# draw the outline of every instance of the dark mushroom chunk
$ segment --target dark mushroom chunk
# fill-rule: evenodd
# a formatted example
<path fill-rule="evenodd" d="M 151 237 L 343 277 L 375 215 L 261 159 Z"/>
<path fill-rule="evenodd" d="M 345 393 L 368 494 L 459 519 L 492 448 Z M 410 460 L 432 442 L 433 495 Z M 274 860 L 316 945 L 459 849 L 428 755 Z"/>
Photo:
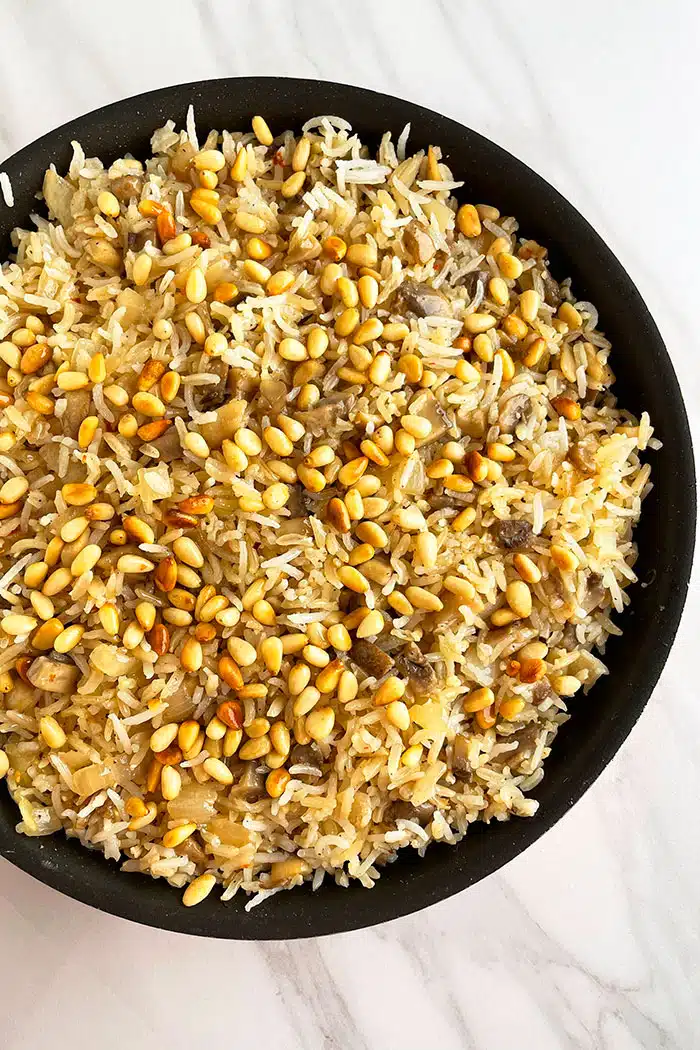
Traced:
<path fill-rule="evenodd" d="M 317 516 L 320 509 L 320 500 L 314 498 L 310 492 L 303 486 L 300 486 L 299 500 L 301 508 L 303 514 L 310 516 L 314 515 Z"/>
<path fill-rule="evenodd" d="M 470 300 L 473 301 L 479 289 L 485 287 L 490 275 L 483 271 L 472 271 L 464 277 L 463 284 L 464 289 Z"/>
<path fill-rule="evenodd" d="M 198 398 L 198 411 L 205 412 L 217 411 L 224 406 L 229 399 L 229 393 L 224 382 L 215 385 L 211 385 L 205 388 L 201 388 L 202 392 Z"/>
<path fill-rule="evenodd" d="M 534 276 L 535 272 L 534 268 L 530 268 L 524 270 L 520 276 L 516 281 L 516 287 L 519 292 L 533 289 L 534 285 Z"/>
<path fill-rule="evenodd" d="M 64 694 L 73 693 L 79 676 L 79 670 L 73 661 L 69 657 L 66 663 L 61 658 L 59 653 L 52 656 L 39 656 L 33 660 L 27 672 L 27 676 L 32 685 L 37 689 L 53 693 Z"/>
<path fill-rule="evenodd" d="M 190 860 L 199 865 L 205 865 L 209 862 L 207 855 L 195 839 L 191 836 L 175 848 L 175 852 L 184 855 Z"/>
<path fill-rule="evenodd" d="M 410 263 L 423 265 L 435 256 L 436 252 L 435 244 L 427 231 L 416 223 L 412 223 L 404 230 L 403 243 Z"/>
<path fill-rule="evenodd" d="M 501 768 L 506 765 L 512 769 L 517 767 L 531 756 L 534 751 L 542 726 L 534 721 L 507 738 L 509 742 L 517 741 L 517 747 L 509 751 L 500 753 L 492 763 Z"/>
<path fill-rule="evenodd" d="M 558 282 L 547 273 L 542 274 L 544 293 L 544 300 L 547 305 L 555 309 L 558 308 L 562 301 L 560 286 Z"/>
<path fill-rule="evenodd" d="M 161 458 L 167 461 L 179 459 L 181 453 L 181 445 L 179 436 L 175 426 L 168 428 L 159 438 L 147 443 L 157 450 Z"/>
<path fill-rule="evenodd" d="M 606 595 L 606 590 L 603 584 L 603 579 L 601 575 L 597 573 L 590 573 L 586 580 L 586 592 L 582 602 L 582 606 L 587 614 L 602 604 Z"/>
<path fill-rule="evenodd" d="M 243 770 L 233 790 L 237 794 L 242 795 L 250 802 L 258 800 L 265 795 L 265 776 L 255 761 L 245 762 Z"/>
<path fill-rule="evenodd" d="M 405 820 L 409 820 L 424 827 L 431 822 L 435 808 L 432 804 L 427 802 L 416 806 L 406 801 L 400 800 L 391 804 L 387 816 L 390 821 Z"/>
<path fill-rule="evenodd" d="M 219 377 L 219 382 L 215 384 L 209 384 L 196 388 L 196 403 L 199 411 L 204 412 L 216 411 L 222 408 L 232 398 L 228 386 L 228 381 L 230 369 L 228 364 L 220 358 L 209 359 L 205 370 Z"/>
<path fill-rule="evenodd" d="M 65 394 L 66 403 L 66 407 L 61 420 L 62 427 L 65 434 L 73 434 L 77 433 L 81 423 L 90 412 L 91 402 L 91 394 L 89 390 L 79 390 Z"/>
<path fill-rule="evenodd" d="M 408 642 L 403 648 L 402 652 L 396 656 L 395 662 L 400 674 L 408 678 L 408 687 L 415 697 L 423 696 L 435 687 L 437 679 L 433 668 L 417 645 L 413 642 Z"/>
<path fill-rule="evenodd" d="M 135 252 L 140 252 L 150 238 L 148 231 L 143 231 L 136 233 L 130 231 L 127 233 L 126 244 L 127 248 Z"/>
<path fill-rule="evenodd" d="M 297 744 L 292 749 L 289 756 L 288 767 L 302 766 L 307 768 L 307 772 L 299 774 L 300 780 L 309 775 L 316 777 L 322 775 L 322 759 L 318 750 L 314 745 L 301 745 Z"/>
<path fill-rule="evenodd" d="M 143 180 L 132 176 L 122 176 L 113 180 L 111 184 L 111 190 L 120 202 L 127 203 L 133 199 L 137 199 L 140 197 L 143 184 Z"/>
<path fill-rule="evenodd" d="M 320 498 L 315 498 L 301 483 L 296 483 L 289 486 L 290 496 L 286 506 L 293 518 L 304 519 L 304 532 L 308 532 L 308 517 L 319 515 L 324 503 Z M 278 529 L 277 535 L 284 535 Z"/>
<path fill-rule="evenodd" d="M 419 283 L 409 279 L 404 281 L 400 289 L 400 293 L 406 309 L 420 317 L 435 316 L 448 316 L 450 312 L 448 302 L 444 295 L 438 290 L 433 288 L 427 283 Z"/>
<path fill-rule="evenodd" d="M 346 614 L 352 612 L 363 604 L 362 596 L 344 587 L 338 598 L 338 607 L 340 611 Z"/>
<path fill-rule="evenodd" d="M 288 764 L 292 766 L 297 765 L 318 766 L 322 765 L 318 748 L 313 744 L 304 745 L 296 744 L 291 749 L 289 757 Z"/>
<path fill-rule="evenodd" d="M 494 535 L 498 543 L 507 550 L 516 550 L 528 546 L 531 541 L 533 533 L 532 525 L 524 520 L 498 520 L 493 527 Z"/>
<path fill-rule="evenodd" d="M 532 695 L 532 703 L 537 706 L 547 699 L 553 699 L 556 695 L 548 679 L 544 677 L 534 685 Z"/>
<path fill-rule="evenodd" d="M 378 646 L 364 639 L 358 639 L 354 643 L 349 653 L 350 658 L 367 676 L 378 679 L 384 676 L 394 665 L 394 660 Z"/>
<path fill-rule="evenodd" d="M 462 494 L 447 492 L 437 495 L 431 495 L 429 498 L 430 505 L 432 510 L 463 509 L 464 503 L 459 504 L 457 497 Z"/>
<path fill-rule="evenodd" d="M 530 403 L 530 398 L 525 394 L 516 394 L 505 401 L 499 412 L 498 421 L 501 432 L 511 434 L 519 422 L 524 418 Z"/>

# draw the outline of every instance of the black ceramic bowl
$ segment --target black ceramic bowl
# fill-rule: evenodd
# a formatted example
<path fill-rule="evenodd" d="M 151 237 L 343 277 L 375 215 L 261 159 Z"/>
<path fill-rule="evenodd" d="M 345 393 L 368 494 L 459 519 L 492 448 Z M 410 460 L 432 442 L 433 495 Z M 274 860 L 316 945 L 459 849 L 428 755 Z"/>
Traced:
<path fill-rule="evenodd" d="M 645 706 L 668 656 L 684 604 L 691 566 L 695 525 L 695 484 L 691 440 L 681 392 L 659 332 L 630 277 L 593 229 L 560 194 L 525 165 L 482 136 L 441 115 L 392 97 L 334 83 L 276 78 L 218 80 L 163 89 L 105 107 L 67 124 L 20 151 L 2 166 L 12 178 L 16 205 L 0 209 L 0 259 L 8 258 L 11 228 L 26 223 L 49 163 L 65 171 L 71 157 L 70 140 L 79 140 L 87 152 L 108 161 L 129 152 L 146 155 L 151 132 L 171 117 L 182 126 L 188 104 L 194 103 L 199 129 L 247 127 L 254 113 L 263 113 L 275 131 L 298 127 L 313 114 L 330 113 L 345 116 L 365 141 L 375 144 L 388 128 L 396 135 L 411 121 L 411 149 L 439 143 L 456 177 L 465 180 L 464 199 L 489 202 L 520 220 L 522 233 L 549 247 L 552 270 L 560 279 L 571 275 L 578 297 L 597 304 L 602 328 L 612 340 L 616 391 L 623 405 L 638 414 L 646 408 L 665 447 L 652 455 L 654 485 L 637 531 L 639 583 L 631 588 L 632 605 L 622 618 L 624 637 L 610 639 L 606 660 L 611 674 L 597 684 L 585 703 L 572 702 L 573 719 L 560 731 L 542 783 L 535 793 L 541 805 L 536 818 L 475 826 L 459 846 L 433 845 L 421 861 L 408 849 L 383 875 L 371 893 L 358 886 L 345 890 L 326 884 L 314 895 L 306 888 L 280 894 L 247 914 L 242 896 L 223 906 L 215 893 L 194 910 L 182 907 L 179 893 L 163 882 L 121 873 L 117 865 L 59 835 L 35 840 L 14 833 L 18 810 L 0 785 L 0 853 L 42 882 L 97 908 L 160 928 L 230 939 L 296 938 L 360 928 L 410 913 L 454 894 L 498 869 L 533 843 L 579 799 L 618 750 Z"/>

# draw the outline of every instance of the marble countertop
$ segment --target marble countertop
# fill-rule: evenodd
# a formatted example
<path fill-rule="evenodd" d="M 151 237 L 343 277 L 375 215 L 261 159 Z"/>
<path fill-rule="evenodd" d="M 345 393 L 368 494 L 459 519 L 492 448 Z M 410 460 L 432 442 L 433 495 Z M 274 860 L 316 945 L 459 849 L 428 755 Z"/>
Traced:
<path fill-rule="evenodd" d="M 303 942 L 252 944 L 209 942 L 142 928 L 71 902 L 0 860 L 0 979 L 4 1050 L 66 1049 L 91 1031 L 100 1050 L 168 1046 L 259 1044 L 302 1050 L 509 1050 L 512 1046 L 546 1050 L 685 1050 L 698 1045 L 700 930 L 697 902 L 700 709 L 692 682 L 700 604 L 696 582 L 670 659 L 646 712 L 619 755 L 575 809 L 530 850 L 485 882 L 427 911 L 368 931 Z M 700 144 L 696 115 L 700 101 L 696 48 L 700 16 L 693 0 L 637 0 L 633 7 L 604 0 L 535 0 L 525 7 L 500 0 L 246 0 L 121 1 L 117 6 L 83 0 L 0 0 L 0 160 L 45 131 L 105 103 L 168 83 L 229 75 L 280 74 L 343 80 L 412 99 L 461 120 L 510 149 L 560 188 L 597 228 L 634 277 L 661 328 L 686 393 L 692 424 L 699 423 L 700 383 L 695 322 L 698 236 L 697 178 Z"/>

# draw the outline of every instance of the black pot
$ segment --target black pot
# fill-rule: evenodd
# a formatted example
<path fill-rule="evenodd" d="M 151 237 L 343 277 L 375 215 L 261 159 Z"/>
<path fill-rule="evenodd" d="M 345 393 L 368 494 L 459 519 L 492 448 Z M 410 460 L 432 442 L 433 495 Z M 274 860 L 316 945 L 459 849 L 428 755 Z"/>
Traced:
<path fill-rule="evenodd" d="M 32 840 L 14 832 L 19 813 L 4 787 L 0 787 L 0 854 L 44 883 L 99 909 L 164 929 L 232 939 L 296 938 L 360 928 L 410 913 L 452 895 L 492 873 L 532 844 L 582 796 L 621 746 L 649 698 L 667 658 L 683 608 L 691 567 L 696 515 L 695 482 L 691 440 L 685 409 L 673 367 L 655 324 L 629 276 L 589 224 L 555 189 L 515 158 L 482 136 L 439 114 L 389 96 L 339 84 L 281 78 L 245 78 L 182 85 L 144 94 L 103 108 L 63 126 L 20 151 L 3 166 L 13 181 L 15 207 L 0 207 L 0 259 L 9 255 L 11 228 L 26 223 L 47 166 L 53 162 L 61 173 L 70 163 L 72 138 L 79 141 L 87 153 L 109 161 L 127 153 L 146 155 L 152 131 L 171 117 L 182 127 L 188 105 L 193 103 L 200 130 L 249 127 L 253 114 L 263 113 L 274 132 L 297 127 L 314 114 L 329 113 L 345 116 L 365 141 L 376 144 L 387 128 L 396 135 L 411 121 L 411 149 L 439 143 L 457 179 L 465 179 L 464 199 L 489 202 L 521 221 L 521 233 L 549 247 L 552 271 L 560 279 L 570 275 L 578 297 L 597 304 L 601 327 L 612 341 L 619 402 L 637 414 L 647 409 L 664 447 L 651 455 L 654 486 L 636 533 L 640 554 L 636 568 L 640 582 L 629 589 L 632 605 L 621 619 L 624 636 L 610 639 L 605 659 L 610 671 L 585 699 L 571 701 L 572 718 L 559 733 L 542 783 L 534 794 L 541 804 L 536 818 L 474 826 L 459 846 L 432 845 L 422 860 L 406 849 L 370 893 L 357 886 L 344 890 L 327 883 L 316 894 L 305 888 L 279 894 L 247 914 L 243 895 L 222 906 L 216 892 L 194 910 L 182 907 L 179 893 L 160 880 L 120 873 L 118 866 L 61 835 Z"/>

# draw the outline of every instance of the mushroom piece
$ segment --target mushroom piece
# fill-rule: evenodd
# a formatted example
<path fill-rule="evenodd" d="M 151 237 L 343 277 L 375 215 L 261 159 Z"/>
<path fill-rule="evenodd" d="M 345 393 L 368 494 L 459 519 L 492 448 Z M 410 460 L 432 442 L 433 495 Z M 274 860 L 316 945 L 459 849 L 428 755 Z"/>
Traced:
<path fill-rule="evenodd" d="M 66 694 L 74 691 L 80 671 L 72 660 L 64 661 L 57 654 L 51 657 L 45 656 L 39 656 L 33 660 L 27 672 L 27 676 L 32 685 L 37 689 L 53 693 Z"/>
<path fill-rule="evenodd" d="M 542 277 L 544 292 L 544 300 L 547 305 L 553 308 L 558 308 L 562 301 L 560 286 L 561 285 L 544 270 Z"/>
<path fill-rule="evenodd" d="M 378 646 L 364 639 L 358 639 L 354 643 L 349 653 L 350 658 L 367 676 L 378 679 L 384 676 L 394 665 L 394 660 Z"/>
<path fill-rule="evenodd" d="M 508 550 L 520 549 L 527 546 L 531 540 L 533 532 L 532 524 L 524 520 L 500 520 L 495 523 L 493 531 L 496 539 L 501 546 Z"/>
<path fill-rule="evenodd" d="M 548 679 L 547 678 L 543 678 L 534 685 L 532 696 L 532 703 L 537 705 L 550 698 L 554 699 L 556 695 Z"/>
<path fill-rule="evenodd" d="M 417 440 L 418 448 L 429 442 L 435 442 L 443 436 L 451 425 L 450 419 L 431 390 L 425 390 L 417 394 L 410 403 L 409 408 L 410 415 L 422 416 L 430 421 L 432 429 L 427 438 Z"/>
<path fill-rule="evenodd" d="M 191 836 L 175 848 L 175 852 L 185 855 L 188 859 L 199 865 L 206 865 L 208 861 L 207 855 L 198 843 Z"/>
<path fill-rule="evenodd" d="M 349 395 L 345 392 L 337 392 L 323 399 L 310 410 L 296 413 L 296 418 L 315 436 L 323 435 L 338 419 L 348 420 L 356 399 L 353 395 Z"/>
<path fill-rule="evenodd" d="M 530 404 L 530 398 L 525 394 L 515 394 L 504 402 L 499 412 L 498 421 L 501 432 L 511 434 L 514 430 L 517 424 L 523 419 Z"/>
<path fill-rule="evenodd" d="M 69 226 L 73 221 L 71 205 L 75 190 L 73 186 L 59 175 L 50 167 L 46 172 L 43 184 L 43 193 L 50 215 L 56 218 L 62 226 Z"/>
<path fill-rule="evenodd" d="M 82 421 L 90 414 L 91 400 L 91 392 L 84 389 L 70 392 L 64 395 L 66 400 L 66 407 L 61 420 L 64 433 L 70 435 L 76 434 Z M 71 477 L 61 476 L 62 484 L 74 480 L 69 466 L 67 473 L 71 473 Z M 55 447 L 59 452 L 59 445 L 54 442 Z M 83 470 L 83 464 L 76 464 Z M 42 446 L 40 453 L 44 450 Z"/>
<path fill-rule="evenodd" d="M 425 264 L 433 258 L 436 252 L 435 244 L 427 231 L 416 223 L 412 223 L 404 230 L 403 244 L 410 261 L 414 264 Z"/>
<path fill-rule="evenodd" d="M 148 443 L 159 452 L 160 458 L 167 461 L 176 460 L 181 456 L 181 444 L 179 435 L 175 427 L 171 426 L 160 437 Z"/>
<path fill-rule="evenodd" d="M 242 795 L 249 801 L 255 801 L 262 797 L 265 793 L 265 777 L 258 767 L 258 763 L 254 761 L 245 762 L 243 771 L 233 790 L 236 794 Z"/>
<path fill-rule="evenodd" d="M 501 768 L 506 765 L 513 769 L 517 768 L 523 761 L 527 761 L 533 754 L 542 727 L 538 722 L 533 722 L 513 733 L 506 739 L 510 742 L 517 741 L 517 747 L 509 751 L 500 753 L 493 761 L 494 765 Z"/>
<path fill-rule="evenodd" d="M 402 819 L 412 821 L 424 827 L 431 822 L 435 808 L 431 803 L 426 802 L 416 806 L 406 801 L 400 800 L 391 804 L 387 816 L 389 820 L 394 821 Z"/>
<path fill-rule="evenodd" d="M 444 510 L 449 509 L 458 511 L 463 510 L 467 503 L 467 494 L 447 492 L 444 492 L 438 495 L 428 495 L 430 506 L 433 511 Z"/>
<path fill-rule="evenodd" d="M 113 180 L 111 184 L 111 190 L 120 202 L 127 203 L 132 199 L 139 199 L 143 183 L 143 179 L 138 179 L 133 176 L 122 176 Z"/>
<path fill-rule="evenodd" d="M 230 366 L 221 358 L 210 359 L 206 367 L 207 372 L 219 377 L 219 382 L 197 388 L 195 395 L 195 401 L 198 409 L 203 412 L 217 411 L 223 407 L 231 398 L 230 384 L 231 372 Z"/>
<path fill-rule="evenodd" d="M 401 285 L 400 293 L 406 309 L 420 317 L 437 316 L 449 316 L 449 302 L 443 294 L 426 283 L 419 283 L 409 279 Z"/>
<path fill-rule="evenodd" d="M 307 778 L 316 778 L 322 776 L 322 759 L 317 748 L 313 745 L 296 745 L 292 748 L 287 765 L 292 768 L 297 767 L 305 767 L 305 772 L 296 772 L 292 775 L 307 783 Z"/>
<path fill-rule="evenodd" d="M 472 271 L 465 276 L 463 284 L 466 293 L 469 297 L 470 301 L 474 300 L 478 290 L 484 290 L 490 275 L 489 273 L 482 271 Z"/>
<path fill-rule="evenodd" d="M 313 498 L 313 495 L 299 483 L 295 483 L 289 486 L 290 496 L 286 507 L 293 518 L 307 518 L 312 515 L 318 515 L 323 506 L 320 500 Z M 284 534 L 278 529 L 277 536 Z"/>
<path fill-rule="evenodd" d="M 456 415 L 458 424 L 462 435 L 462 439 L 467 438 L 478 439 L 483 437 L 487 428 L 487 419 L 486 412 L 482 409 L 470 410 L 472 409 L 458 408 Z"/>
<path fill-rule="evenodd" d="M 402 652 L 395 657 L 396 666 L 402 675 L 408 678 L 408 686 L 414 697 L 421 697 L 434 688 L 437 680 L 434 670 L 416 643 L 408 642 L 404 647 Z"/>
<path fill-rule="evenodd" d="M 148 229 L 137 232 L 129 231 L 126 237 L 126 245 L 127 249 L 136 252 L 142 251 L 150 237 Z"/>
<path fill-rule="evenodd" d="M 601 575 L 597 573 L 590 573 L 586 580 L 586 591 L 582 602 L 582 606 L 586 613 L 588 614 L 603 603 L 607 593 L 603 583 L 603 579 Z"/>
<path fill-rule="evenodd" d="M 318 767 L 320 772 L 321 761 L 319 752 L 317 747 L 313 744 L 307 745 L 296 744 L 290 751 L 289 760 L 288 764 L 292 766 L 297 765 L 302 765 Z"/>

